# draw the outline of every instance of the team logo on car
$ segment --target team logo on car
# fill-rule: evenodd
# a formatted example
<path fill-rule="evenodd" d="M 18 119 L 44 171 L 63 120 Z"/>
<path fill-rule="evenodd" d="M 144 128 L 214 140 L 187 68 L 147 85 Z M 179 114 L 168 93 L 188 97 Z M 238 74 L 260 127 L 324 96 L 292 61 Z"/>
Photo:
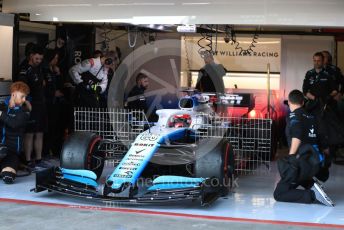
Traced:
<path fill-rule="evenodd" d="M 153 141 L 157 140 L 158 136 L 153 134 L 144 134 L 140 136 L 140 139 L 144 141 Z"/>

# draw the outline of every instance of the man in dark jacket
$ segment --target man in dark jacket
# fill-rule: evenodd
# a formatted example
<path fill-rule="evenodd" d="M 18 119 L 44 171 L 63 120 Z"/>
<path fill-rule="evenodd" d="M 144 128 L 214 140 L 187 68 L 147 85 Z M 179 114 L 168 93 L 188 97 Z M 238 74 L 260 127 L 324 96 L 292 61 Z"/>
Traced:
<path fill-rule="evenodd" d="M 324 62 L 323 62 L 325 70 L 332 76 L 335 81 L 336 85 L 336 89 L 338 93 L 338 94 L 342 94 L 339 96 L 343 96 L 344 88 L 344 77 L 340 69 L 336 66 L 332 64 L 332 56 L 329 51 L 322 51 L 322 53 L 324 57 Z"/>
<path fill-rule="evenodd" d="M 32 110 L 30 113 L 30 119 L 26 127 L 24 139 L 24 145 L 25 157 L 28 165 L 31 169 L 35 169 L 35 167 L 45 168 L 49 166 L 42 161 L 43 139 L 43 135 L 47 130 L 47 114 L 45 100 L 45 75 L 41 64 L 43 59 L 44 49 L 38 46 L 35 46 L 31 48 L 28 60 L 21 65 L 18 80 L 25 82 L 29 86 L 30 90 L 30 102 L 32 106 Z M 35 153 L 35 162 L 31 157 L 32 149 Z"/>
<path fill-rule="evenodd" d="M 222 64 L 215 64 L 213 55 L 209 52 L 205 52 L 203 56 L 203 57 L 205 64 L 200 70 L 195 88 L 196 89 L 201 92 L 223 93 L 225 92 L 225 89 L 223 77 L 226 75 L 226 71 Z"/>
<path fill-rule="evenodd" d="M 141 73 L 139 73 L 136 78 L 136 84 L 131 90 L 128 95 L 126 103 L 127 103 L 127 107 L 130 109 L 137 110 L 143 110 L 146 114 L 148 109 L 148 108 L 144 92 L 147 88 L 149 84 L 148 78 L 145 74 Z"/>
<path fill-rule="evenodd" d="M 7 99 L 4 103 L 0 104 L 0 125 L 2 128 L 2 133 L 0 147 L 0 163 L 1 175 L 4 182 L 8 184 L 13 183 L 15 178 L 19 162 L 19 156 L 22 150 L 23 137 L 25 129 L 26 123 L 29 119 L 29 112 L 31 109 L 30 103 L 26 102 L 26 97 L 29 93 L 29 87 L 24 83 L 19 81 L 11 85 L 11 97 Z"/>
<path fill-rule="evenodd" d="M 305 76 L 302 87 L 304 95 L 306 96 L 309 101 L 306 108 L 310 111 L 317 113 L 321 110 L 324 105 L 329 103 L 338 93 L 336 83 L 334 79 L 330 74 L 324 67 L 324 55 L 320 52 L 318 52 L 313 55 L 313 60 L 314 68 L 308 71 Z"/>
<path fill-rule="evenodd" d="M 317 175 L 324 156 L 319 150 L 322 150 L 328 154 L 329 150 L 324 137 L 320 143 L 320 137 L 318 132 L 316 119 L 305 111 L 302 107 L 304 103 L 304 97 L 302 92 L 298 90 L 294 90 L 289 93 L 288 100 L 291 113 L 290 114 L 287 120 L 286 134 L 289 146 L 289 155 L 286 157 L 279 160 L 278 165 L 281 178 L 274 192 L 274 196 L 275 200 L 284 202 L 307 203 L 313 203 L 315 200 L 329 206 L 333 206 L 333 203 L 322 189 L 320 185 L 314 182 L 313 177 Z M 296 189 L 300 185 L 306 189 Z"/>

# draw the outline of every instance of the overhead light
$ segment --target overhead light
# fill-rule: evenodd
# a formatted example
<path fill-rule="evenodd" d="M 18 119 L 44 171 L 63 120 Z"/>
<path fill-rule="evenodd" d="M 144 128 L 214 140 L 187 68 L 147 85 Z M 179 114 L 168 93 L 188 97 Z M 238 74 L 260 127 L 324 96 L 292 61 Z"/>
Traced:
<path fill-rule="evenodd" d="M 182 3 L 182 5 L 209 5 L 212 3 L 208 2 L 191 2 L 187 3 Z"/>
<path fill-rule="evenodd" d="M 159 3 L 151 3 L 147 2 L 145 3 L 102 3 L 97 5 L 100 6 L 104 7 L 113 6 L 168 6 L 175 5 L 175 3 L 167 3 L 163 2 Z"/>
<path fill-rule="evenodd" d="M 177 26 L 177 31 L 183 33 L 195 33 L 196 31 L 196 25 L 180 25 L 182 26 Z"/>
<path fill-rule="evenodd" d="M 82 7 L 86 6 L 89 7 L 93 5 L 91 4 L 39 4 L 35 6 L 40 7 Z"/>
<path fill-rule="evenodd" d="M 55 21 L 55 22 L 60 20 L 56 17 L 53 17 L 53 21 Z"/>
<path fill-rule="evenodd" d="M 37 13 L 34 15 L 39 16 L 42 14 Z"/>
<path fill-rule="evenodd" d="M 141 24 L 139 25 L 146 24 L 184 24 L 188 23 L 188 21 L 189 17 L 187 16 L 134 16 L 131 20 L 131 22 L 129 23 L 136 24 Z"/>

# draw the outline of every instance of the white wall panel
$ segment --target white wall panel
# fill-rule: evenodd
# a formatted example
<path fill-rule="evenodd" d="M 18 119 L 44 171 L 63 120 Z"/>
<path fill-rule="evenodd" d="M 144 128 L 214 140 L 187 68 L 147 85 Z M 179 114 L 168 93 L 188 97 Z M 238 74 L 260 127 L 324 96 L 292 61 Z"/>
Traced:
<path fill-rule="evenodd" d="M 296 89 L 302 90 L 303 80 L 307 71 L 313 68 L 313 54 L 318 51 L 328 50 L 333 53 L 335 42 L 333 37 L 305 36 L 282 36 L 282 40 L 281 73 L 281 92 L 282 99 L 287 99 L 287 95 L 291 90 Z"/>
<path fill-rule="evenodd" d="M 0 24 L 0 52 L 2 59 L 1 57 L 0 66 L 0 78 L 2 78 L 6 80 L 8 80 L 12 79 L 12 56 L 13 48 L 12 50 L 13 44 L 13 27 L 7 26 L 1 26 Z"/>

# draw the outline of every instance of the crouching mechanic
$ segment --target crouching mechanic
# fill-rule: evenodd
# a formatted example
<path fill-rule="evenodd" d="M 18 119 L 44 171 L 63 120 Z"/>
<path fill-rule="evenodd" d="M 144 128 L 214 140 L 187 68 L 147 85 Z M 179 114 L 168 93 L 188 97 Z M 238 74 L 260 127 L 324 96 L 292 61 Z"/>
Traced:
<path fill-rule="evenodd" d="M 23 82 L 19 81 L 12 84 L 10 88 L 11 96 L 5 102 L 0 104 L 0 127 L 2 127 L 2 133 L 0 147 L 0 163 L 1 175 L 3 180 L 6 184 L 10 184 L 14 182 L 19 164 L 19 156 L 22 150 L 23 137 L 25 129 L 26 123 L 29 120 L 31 107 L 30 103 L 26 101 L 26 97 L 29 93 L 29 87 Z"/>
<path fill-rule="evenodd" d="M 333 202 L 329 198 L 318 183 L 314 181 L 321 171 L 320 169 L 323 162 L 324 156 L 320 150 L 323 150 L 327 155 L 329 151 L 326 142 L 326 135 L 322 135 L 318 130 L 315 117 L 305 112 L 303 108 L 304 100 L 304 96 L 302 92 L 298 90 L 294 90 L 289 93 L 288 99 L 290 110 L 291 112 L 287 120 L 286 134 L 289 146 L 289 155 L 277 161 L 278 167 L 281 179 L 278 183 L 274 192 L 274 197 L 276 201 L 300 203 L 312 203 L 316 201 L 320 202 L 328 206 L 333 206 Z M 297 189 L 300 185 L 305 189 Z"/>
<path fill-rule="evenodd" d="M 105 92 L 108 82 L 108 71 L 110 66 L 113 65 L 113 59 L 109 57 L 99 57 L 95 58 L 87 59 L 77 64 L 70 68 L 69 73 L 72 79 L 77 86 L 77 105 L 84 107 L 89 107 L 93 108 L 100 107 L 99 100 L 99 95 Z"/>

